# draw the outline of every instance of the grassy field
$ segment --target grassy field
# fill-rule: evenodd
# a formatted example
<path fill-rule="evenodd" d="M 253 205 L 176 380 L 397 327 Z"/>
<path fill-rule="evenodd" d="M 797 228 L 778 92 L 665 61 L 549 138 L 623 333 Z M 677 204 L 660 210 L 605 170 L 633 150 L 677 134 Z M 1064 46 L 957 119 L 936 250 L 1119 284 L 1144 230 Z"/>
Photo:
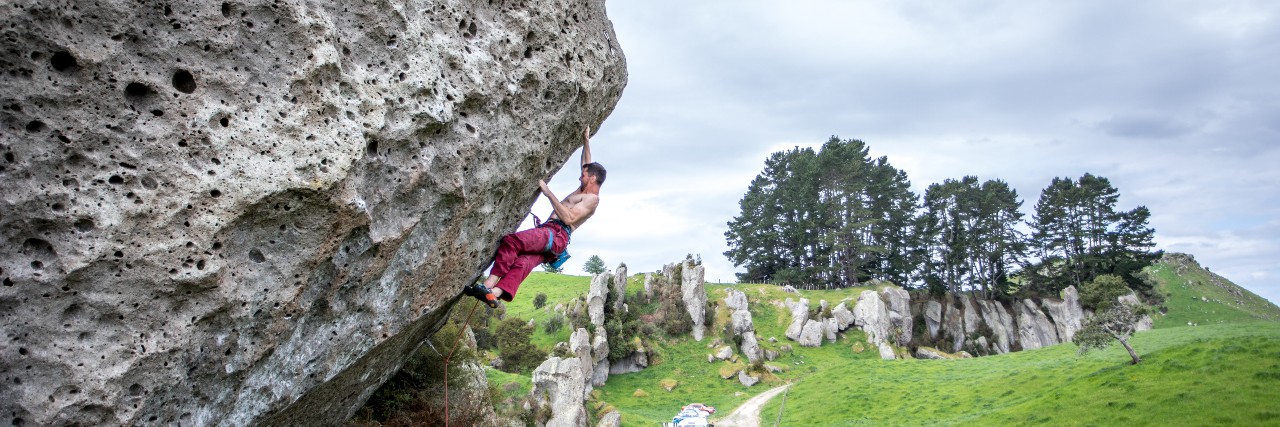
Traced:
<path fill-rule="evenodd" d="M 615 406 L 622 414 L 623 426 L 652 426 L 667 420 L 683 405 L 697 401 L 720 408 L 722 416 L 750 397 L 782 383 L 793 383 L 782 412 L 782 426 L 893 425 L 1280 425 L 1280 366 L 1280 322 L 1280 308 L 1191 263 L 1163 262 L 1152 268 L 1166 297 L 1167 314 L 1156 316 L 1157 329 L 1136 334 L 1132 342 L 1144 361 L 1131 366 L 1123 349 L 1116 346 L 1079 357 L 1073 344 L 982 358 L 944 361 L 914 360 L 881 361 L 874 349 L 862 344 L 865 336 L 855 328 L 835 343 L 816 348 L 801 348 L 783 337 L 791 316 L 781 302 L 787 298 L 808 298 L 812 306 L 825 299 L 833 306 L 844 299 L 855 299 L 865 288 L 787 293 L 771 285 L 706 285 L 709 299 L 722 301 L 731 287 L 747 293 L 761 346 L 778 351 L 789 343 L 794 350 L 769 363 L 785 371 L 765 376 L 763 383 L 749 388 L 732 379 L 720 379 L 720 371 L 733 369 L 731 362 L 706 362 L 721 334 L 717 328 L 709 329 L 702 343 L 686 338 L 659 342 L 649 368 L 637 373 L 613 376 L 595 395 L 595 406 Z M 507 306 L 508 315 L 544 322 L 556 304 L 567 304 L 587 292 L 589 277 L 534 273 L 521 289 L 520 297 Z M 490 371 L 490 381 L 517 394 L 528 391 L 529 376 Z M 532 340 L 544 350 L 569 337 L 567 328 L 556 334 L 546 334 L 539 328 Z M 780 397 L 765 406 L 762 417 L 769 426 L 784 406 Z M 548 295 L 547 308 L 534 310 L 531 301 L 538 292 Z M 629 281 L 632 292 L 641 285 L 638 275 Z M 717 320 L 728 318 L 722 307 Z M 670 392 L 662 384 L 677 384 Z"/>
<path fill-rule="evenodd" d="M 982 358 L 942 361 L 924 360 L 853 360 L 817 375 L 802 378 L 793 385 L 786 402 L 782 426 L 897 425 L 1237 425 L 1280 424 L 1280 346 L 1280 323 L 1268 322 L 1159 329 L 1136 334 L 1132 343 L 1145 359 L 1138 365 L 1129 365 L 1126 353 L 1117 346 L 1078 357 L 1072 344 Z M 762 411 L 770 419 L 778 414 L 782 401 L 774 398 Z"/>

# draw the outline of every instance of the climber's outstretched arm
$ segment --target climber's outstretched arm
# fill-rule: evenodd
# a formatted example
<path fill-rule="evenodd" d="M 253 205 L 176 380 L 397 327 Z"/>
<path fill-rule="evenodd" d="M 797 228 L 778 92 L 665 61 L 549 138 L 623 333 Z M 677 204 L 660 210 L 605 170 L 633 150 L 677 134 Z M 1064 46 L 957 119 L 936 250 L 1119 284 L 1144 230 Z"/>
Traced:
<path fill-rule="evenodd" d="M 592 162 L 591 158 L 591 154 L 589 144 L 590 134 L 591 136 L 589 125 L 584 128 L 584 144 L 582 150 L 581 162 L 580 167 L 584 167 L 588 164 Z"/>

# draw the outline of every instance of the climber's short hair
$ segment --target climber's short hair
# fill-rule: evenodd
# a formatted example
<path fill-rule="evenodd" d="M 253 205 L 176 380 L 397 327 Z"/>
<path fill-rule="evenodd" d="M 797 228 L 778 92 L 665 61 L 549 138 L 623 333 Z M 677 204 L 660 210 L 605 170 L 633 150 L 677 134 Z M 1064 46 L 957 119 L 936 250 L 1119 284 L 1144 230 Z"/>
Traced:
<path fill-rule="evenodd" d="M 583 166 L 584 171 L 589 174 L 596 178 L 596 183 L 601 185 L 605 181 L 606 175 L 606 171 L 604 167 L 600 164 L 596 162 L 592 162 Z"/>

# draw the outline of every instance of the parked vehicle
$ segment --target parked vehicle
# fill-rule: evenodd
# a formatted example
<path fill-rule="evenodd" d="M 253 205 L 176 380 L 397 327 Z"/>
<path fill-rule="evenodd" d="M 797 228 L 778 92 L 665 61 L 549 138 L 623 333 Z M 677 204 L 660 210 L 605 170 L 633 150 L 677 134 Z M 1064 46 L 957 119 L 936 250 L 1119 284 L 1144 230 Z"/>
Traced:
<path fill-rule="evenodd" d="M 693 403 L 684 406 L 678 414 L 674 416 L 671 423 L 665 423 L 664 427 L 715 427 L 706 418 L 715 412 L 715 408 L 698 403 Z"/>

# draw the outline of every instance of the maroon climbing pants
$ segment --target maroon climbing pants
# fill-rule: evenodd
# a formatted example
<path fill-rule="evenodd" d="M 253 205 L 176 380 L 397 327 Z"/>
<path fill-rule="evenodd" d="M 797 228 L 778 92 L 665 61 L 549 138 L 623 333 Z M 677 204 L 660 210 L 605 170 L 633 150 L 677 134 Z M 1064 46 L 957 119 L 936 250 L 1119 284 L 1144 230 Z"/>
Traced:
<path fill-rule="evenodd" d="M 547 261 L 549 256 L 563 252 L 569 241 L 569 235 L 559 224 L 545 223 L 538 227 L 506 235 L 500 242 L 490 274 L 502 278 L 495 286 L 503 291 L 502 300 L 512 301 L 521 284 L 531 271 L 539 264 Z M 549 238 L 552 243 L 548 252 L 548 242 Z"/>

